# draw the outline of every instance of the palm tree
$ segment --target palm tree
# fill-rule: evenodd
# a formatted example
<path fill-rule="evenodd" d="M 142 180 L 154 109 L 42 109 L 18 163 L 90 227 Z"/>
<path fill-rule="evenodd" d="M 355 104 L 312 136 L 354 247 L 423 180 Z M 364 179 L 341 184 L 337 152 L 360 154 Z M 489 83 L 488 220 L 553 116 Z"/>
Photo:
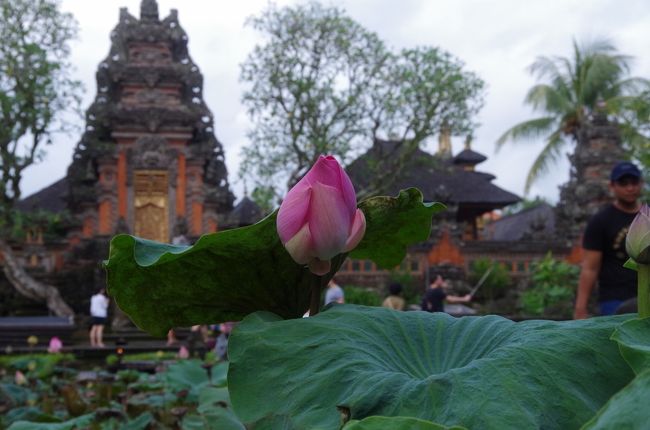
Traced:
<path fill-rule="evenodd" d="M 530 72 L 540 80 L 548 79 L 546 83 L 540 83 L 532 87 L 526 95 L 525 103 L 542 112 L 543 116 L 517 124 L 504 133 L 496 142 L 497 150 L 510 140 L 514 141 L 532 139 L 542 136 L 546 139 L 546 145 L 535 160 L 528 174 L 525 187 L 526 194 L 532 184 L 561 156 L 563 147 L 572 144 L 580 144 L 578 137 L 583 126 L 597 108 L 606 109 L 607 113 L 620 120 L 623 140 L 628 146 L 637 145 L 642 141 L 647 143 L 647 138 L 641 134 L 631 121 L 626 121 L 623 114 L 635 110 L 642 94 L 650 86 L 647 79 L 627 77 L 631 57 L 619 54 L 614 46 L 608 40 L 599 40 L 587 45 L 580 46 L 573 40 L 573 58 L 559 57 L 539 57 L 529 68 Z"/>

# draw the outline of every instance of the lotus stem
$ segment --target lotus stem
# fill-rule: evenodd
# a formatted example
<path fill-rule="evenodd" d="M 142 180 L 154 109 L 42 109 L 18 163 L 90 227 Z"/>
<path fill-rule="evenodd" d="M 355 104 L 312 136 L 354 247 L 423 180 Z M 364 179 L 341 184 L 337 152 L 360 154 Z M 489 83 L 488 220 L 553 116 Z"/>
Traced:
<path fill-rule="evenodd" d="M 319 313 L 320 307 L 320 298 L 321 292 L 322 276 L 311 274 L 311 297 L 309 315 L 314 316 Z"/>
<path fill-rule="evenodd" d="M 638 264 L 638 270 L 637 274 L 638 278 L 638 314 L 640 318 L 645 318 L 650 317 L 650 265 L 646 264 Z"/>

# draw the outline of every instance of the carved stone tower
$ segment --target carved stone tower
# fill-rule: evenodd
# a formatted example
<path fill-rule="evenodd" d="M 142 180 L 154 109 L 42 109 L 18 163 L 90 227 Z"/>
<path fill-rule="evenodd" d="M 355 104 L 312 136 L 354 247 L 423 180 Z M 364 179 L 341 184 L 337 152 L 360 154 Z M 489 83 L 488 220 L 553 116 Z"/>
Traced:
<path fill-rule="evenodd" d="M 581 234 L 589 217 L 598 211 L 600 207 L 611 201 L 611 197 L 608 186 L 611 169 L 617 162 L 627 158 L 621 142 L 620 132 L 617 125 L 608 121 L 604 113 L 596 113 L 590 121 L 582 128 L 574 154 L 570 156 L 571 168 L 569 181 L 560 188 L 560 199 L 556 208 L 556 230 L 560 238 L 570 243 L 574 242 Z"/>
<path fill-rule="evenodd" d="M 166 242 L 185 231 L 192 237 L 217 230 L 223 217 L 232 210 L 233 196 L 229 188 L 222 146 L 215 136 L 212 115 L 203 100 L 203 77 L 188 54 L 188 37 L 179 24 L 177 11 L 172 9 L 168 17 L 160 20 L 156 0 L 142 0 L 139 20 L 124 8 L 120 10 L 119 22 L 111 34 L 111 48 L 108 57 L 100 63 L 96 76 L 98 92 L 86 115 L 86 129 L 75 151 L 73 163 L 67 172 L 70 183 L 69 206 L 78 221 L 78 227 L 69 234 L 72 241 L 127 232 L 149 239 Z"/>

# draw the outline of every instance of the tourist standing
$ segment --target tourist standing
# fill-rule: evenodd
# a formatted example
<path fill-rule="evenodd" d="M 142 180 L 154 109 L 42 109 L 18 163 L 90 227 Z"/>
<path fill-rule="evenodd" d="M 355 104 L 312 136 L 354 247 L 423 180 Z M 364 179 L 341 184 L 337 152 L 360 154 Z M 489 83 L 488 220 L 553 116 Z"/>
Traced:
<path fill-rule="evenodd" d="M 342 288 L 332 279 L 328 282 L 328 287 L 326 291 L 325 298 L 325 305 L 333 302 L 338 303 L 344 303 L 344 293 Z"/>
<path fill-rule="evenodd" d="M 109 301 L 108 297 L 105 294 L 105 289 L 101 288 L 97 293 L 91 297 L 90 306 L 90 313 L 92 321 L 91 324 L 92 324 L 90 332 L 90 346 L 103 348 L 105 346 L 103 342 L 103 331 L 107 321 Z"/>
<path fill-rule="evenodd" d="M 442 275 L 436 275 L 424 295 L 421 306 L 423 311 L 432 312 L 444 312 L 444 305 L 445 301 L 452 303 L 466 303 L 471 301 L 472 296 L 469 294 L 462 296 L 450 295 L 446 293 L 445 288 L 447 286 L 447 282 L 443 280 Z"/>
<path fill-rule="evenodd" d="M 583 256 L 574 313 L 575 320 L 589 317 L 587 309 L 590 296 L 594 287 L 598 281 L 598 303 L 600 315 L 612 315 L 623 302 L 637 295 L 637 285 L 636 272 L 622 267 L 628 258 L 625 247 L 627 230 L 641 207 L 639 200 L 643 186 L 642 175 L 637 166 L 630 162 L 619 162 L 611 170 L 609 187 L 615 200 L 603 208 L 588 221 L 583 237 Z"/>

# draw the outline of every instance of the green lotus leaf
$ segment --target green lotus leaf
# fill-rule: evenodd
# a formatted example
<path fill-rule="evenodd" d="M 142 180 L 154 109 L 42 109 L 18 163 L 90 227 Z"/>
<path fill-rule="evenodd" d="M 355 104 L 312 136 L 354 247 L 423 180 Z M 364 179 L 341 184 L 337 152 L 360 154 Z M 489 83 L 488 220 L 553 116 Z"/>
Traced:
<path fill-rule="evenodd" d="M 627 386 L 611 398 L 595 417 L 583 426 L 581 430 L 608 430 L 615 429 L 638 430 L 643 430 L 647 429 L 650 422 L 650 411 L 647 405 L 647 401 L 650 397 L 650 368 L 641 373 Z"/>
<path fill-rule="evenodd" d="M 636 373 L 638 374 L 650 368 L 650 318 L 636 319 L 627 321 L 617 328 L 611 338 L 618 343 L 621 354 Z"/>
<path fill-rule="evenodd" d="M 333 305 L 315 317 L 288 321 L 266 313 L 257 313 L 248 317 L 234 330 L 229 342 L 229 389 L 234 410 L 243 422 L 253 425 L 271 414 L 288 415 L 299 429 L 334 429 L 341 425 L 341 410 L 346 410 L 350 419 L 361 420 L 370 416 L 407 416 L 450 426 L 461 426 L 471 429 L 578 428 L 591 418 L 610 398 L 633 378 L 633 372 L 620 355 L 616 343 L 609 340 L 614 328 L 630 317 L 622 316 L 563 322 L 543 321 L 514 322 L 497 316 L 454 318 L 443 313 L 405 312 L 351 305 Z"/>
<path fill-rule="evenodd" d="M 388 417 L 374 416 L 363 419 L 362 421 L 354 420 L 347 423 L 342 430 L 384 430 L 388 429 L 395 430 L 468 430 L 463 427 L 454 426 L 452 427 L 443 426 L 432 422 L 410 417 Z"/>
<path fill-rule="evenodd" d="M 372 260 L 381 268 L 389 269 L 399 265 L 406 255 L 408 245 L 427 240 L 429 236 L 431 227 L 431 219 L 434 214 L 445 209 L 444 205 L 440 203 L 423 203 L 423 197 L 420 191 L 414 187 L 400 192 L 397 198 L 381 196 L 368 199 L 358 204 L 365 216 L 367 225 L 365 236 L 360 243 L 350 254 L 351 258 Z"/>
<path fill-rule="evenodd" d="M 169 328 L 238 320 L 255 311 L 270 311 L 286 319 L 301 317 L 309 306 L 311 275 L 307 268 L 294 262 L 281 244 L 276 231 L 276 213 L 253 225 L 203 236 L 192 246 L 178 246 L 154 242 L 127 235 L 119 235 L 112 238 L 109 258 L 105 265 L 107 271 L 108 291 L 122 310 L 141 328 L 157 336 L 164 336 Z M 366 235 L 353 255 L 370 259 L 381 265 L 395 266 L 400 263 L 405 254 L 407 245 L 427 238 L 431 227 L 431 215 L 443 206 L 423 203 L 421 194 L 416 188 L 400 192 L 397 198 L 379 197 L 368 199 L 360 204 L 367 219 Z M 332 277 L 346 258 L 346 253 L 333 258 L 332 271 L 324 277 L 325 282 Z"/>

